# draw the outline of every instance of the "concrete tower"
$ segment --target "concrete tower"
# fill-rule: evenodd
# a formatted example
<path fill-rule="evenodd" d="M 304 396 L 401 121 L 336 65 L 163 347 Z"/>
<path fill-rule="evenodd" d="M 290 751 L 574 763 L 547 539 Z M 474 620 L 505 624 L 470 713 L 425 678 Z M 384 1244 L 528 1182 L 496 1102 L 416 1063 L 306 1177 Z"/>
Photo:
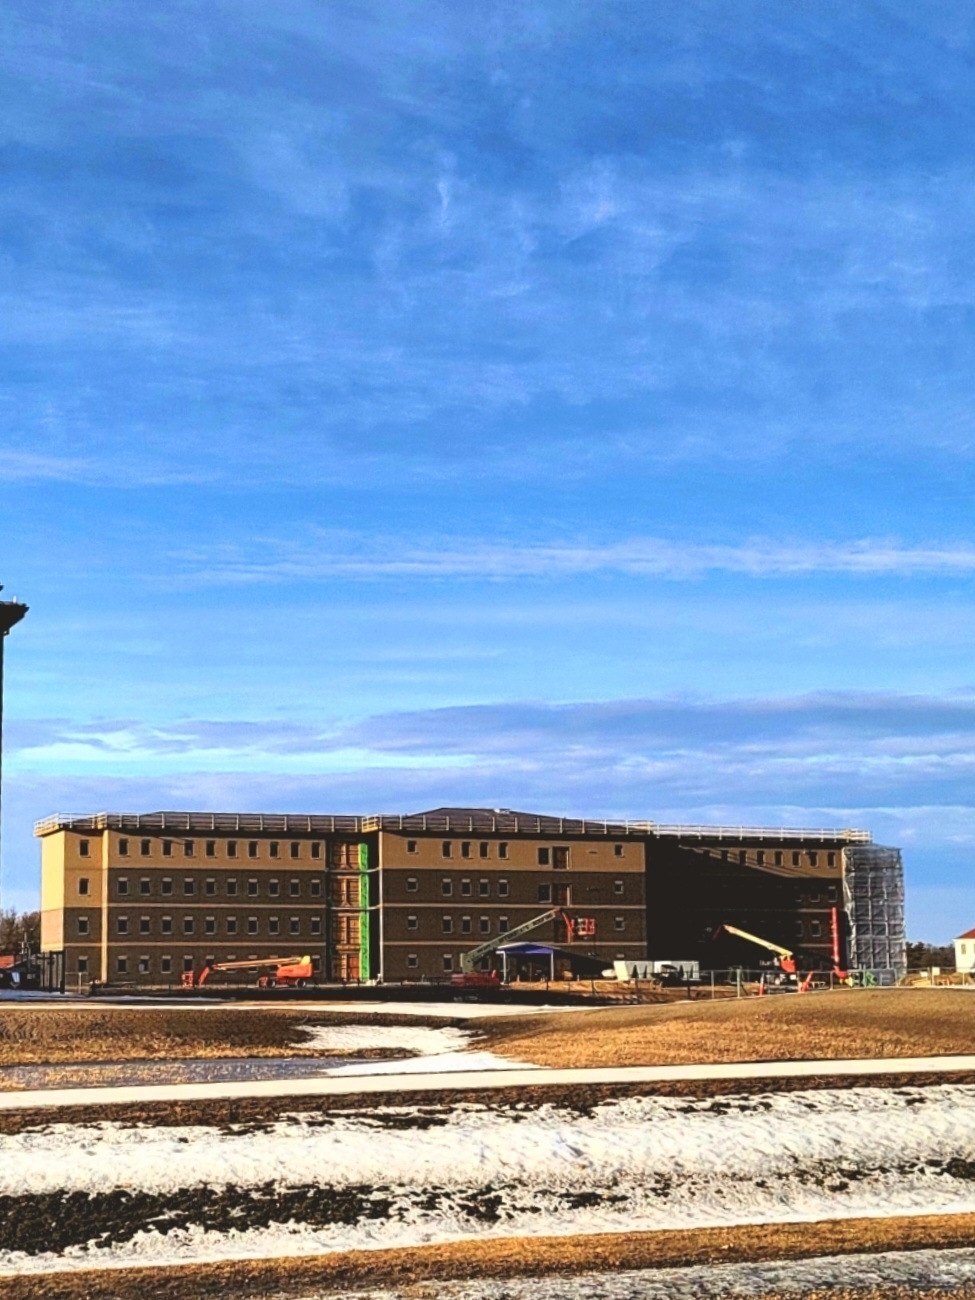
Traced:
<path fill-rule="evenodd" d="M 10 601 L 0 600 L 0 804 L 2 804 L 2 734 L 3 712 L 3 655 L 5 640 L 11 629 L 22 620 L 28 611 L 27 606 L 16 601 Z"/>

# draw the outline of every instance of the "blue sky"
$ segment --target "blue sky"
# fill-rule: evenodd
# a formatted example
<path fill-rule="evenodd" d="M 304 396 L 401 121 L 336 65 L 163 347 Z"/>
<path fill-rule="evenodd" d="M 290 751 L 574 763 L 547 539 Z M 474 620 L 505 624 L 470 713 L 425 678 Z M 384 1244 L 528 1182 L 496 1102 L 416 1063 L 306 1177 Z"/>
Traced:
<path fill-rule="evenodd" d="M 911 935 L 940 940 L 975 923 L 973 410 L 975 13 L 958 3 L 641 0 L 355 0 L 66 0 L 48 5 L 9 0 L 0 14 L 0 580 L 32 609 L 9 639 L 3 884 L 6 903 L 30 905 L 38 876 L 32 820 L 52 812 L 173 807 L 319 811 L 404 811 L 453 801 L 652 819 L 866 827 L 906 850 Z"/>

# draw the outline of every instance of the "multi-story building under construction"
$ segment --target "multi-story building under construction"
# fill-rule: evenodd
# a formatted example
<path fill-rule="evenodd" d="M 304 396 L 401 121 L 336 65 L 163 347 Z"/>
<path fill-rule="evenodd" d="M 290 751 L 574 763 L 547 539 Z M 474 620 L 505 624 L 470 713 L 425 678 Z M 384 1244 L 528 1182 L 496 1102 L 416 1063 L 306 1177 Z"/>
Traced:
<path fill-rule="evenodd" d="M 596 968 L 619 959 L 697 961 L 704 968 L 757 963 L 758 954 L 719 932 L 730 923 L 827 967 L 838 938 L 847 962 L 899 974 L 904 963 L 903 888 L 899 852 L 874 846 L 866 831 L 687 826 L 559 818 L 506 810 L 442 808 L 405 816 L 268 815 L 176 812 L 47 818 L 34 828 L 42 843 L 42 948 L 64 951 L 68 987 L 90 980 L 158 985 L 178 982 L 182 972 L 216 961 L 256 961 L 284 955 L 311 955 L 320 981 L 440 979 L 460 970 L 463 954 L 557 908 L 595 920 L 595 933 L 573 947 L 564 919 L 555 914 L 531 936 L 561 953 L 583 950 Z"/>

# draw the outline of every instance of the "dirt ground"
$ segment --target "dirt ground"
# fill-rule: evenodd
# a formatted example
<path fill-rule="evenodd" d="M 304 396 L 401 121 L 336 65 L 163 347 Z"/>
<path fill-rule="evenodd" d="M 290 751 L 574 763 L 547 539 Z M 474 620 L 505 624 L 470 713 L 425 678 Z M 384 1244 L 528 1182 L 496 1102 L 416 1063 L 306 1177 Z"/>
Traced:
<path fill-rule="evenodd" d="M 353 1016 L 286 1007 L 144 1008 L 87 1006 L 50 1008 L 0 1004 L 0 1066 L 10 1065 L 111 1062 L 153 1059 L 230 1058 L 327 1055 L 320 1049 L 308 1049 L 301 1026 L 355 1023 Z M 370 1015 L 370 1024 L 404 1023 L 403 1018 Z M 358 1054 L 343 1050 L 342 1056 Z M 405 1023 L 417 1023 L 413 1017 Z"/>
<path fill-rule="evenodd" d="M 570 1068 L 786 1060 L 890 1057 L 975 1054 L 975 994 L 963 990 L 931 989 L 850 990 L 725 1001 L 699 1001 L 643 1006 L 597 1008 L 533 1017 L 530 1022 L 512 1017 L 478 1024 L 492 1051 L 543 1066 Z"/>
<path fill-rule="evenodd" d="M 484 1239 L 390 1251 L 358 1251 L 311 1257 L 198 1265 L 9 1277 L 2 1278 L 4 1300 L 138 1300 L 149 1292 L 158 1300 L 200 1300 L 231 1296 L 244 1300 L 314 1294 L 351 1296 L 368 1287 L 403 1287 L 405 1295 L 428 1300 L 436 1295 L 436 1283 L 458 1278 L 571 1275 L 592 1271 L 671 1267 L 752 1260 L 787 1260 L 825 1255 L 964 1246 L 975 1244 L 975 1215 L 962 1215 L 818 1222 L 559 1238 Z M 806 1291 L 803 1300 L 872 1300 L 872 1295 L 896 1300 L 896 1293 L 885 1287 L 882 1292 L 862 1289 Z M 912 1300 L 948 1294 L 937 1289 L 910 1292 Z M 952 1290 L 952 1297 L 971 1296 L 975 1290 Z"/>

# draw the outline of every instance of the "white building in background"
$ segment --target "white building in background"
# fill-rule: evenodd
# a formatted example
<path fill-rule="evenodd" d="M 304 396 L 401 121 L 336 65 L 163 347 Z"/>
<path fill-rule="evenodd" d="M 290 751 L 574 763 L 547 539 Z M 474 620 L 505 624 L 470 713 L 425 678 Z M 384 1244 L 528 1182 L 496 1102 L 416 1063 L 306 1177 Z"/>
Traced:
<path fill-rule="evenodd" d="M 975 929 L 972 929 L 957 937 L 954 941 L 956 970 L 960 972 L 971 972 L 975 967 Z"/>

